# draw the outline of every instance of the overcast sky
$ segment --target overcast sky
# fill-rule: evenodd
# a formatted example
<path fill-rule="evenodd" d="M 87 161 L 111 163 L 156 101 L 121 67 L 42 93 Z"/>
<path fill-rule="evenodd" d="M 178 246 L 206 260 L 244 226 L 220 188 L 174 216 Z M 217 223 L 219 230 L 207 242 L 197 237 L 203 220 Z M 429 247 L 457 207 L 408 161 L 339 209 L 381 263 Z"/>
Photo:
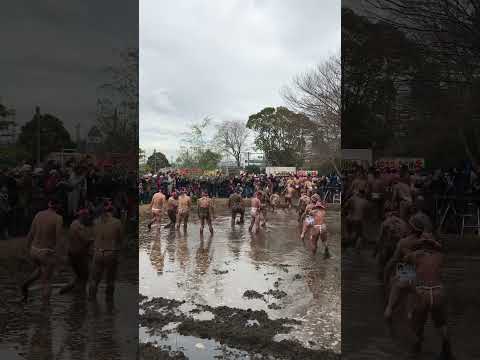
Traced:
<path fill-rule="evenodd" d="M 138 47 L 138 0 L 73 0 L 69 1 L 57 0 L 35 1 L 21 0 L 3 0 L 0 15 L 0 42 L 2 46 L 0 61 L 0 97 L 4 104 L 17 110 L 17 122 L 21 124 L 32 119 L 35 107 L 39 105 L 43 113 L 51 113 L 62 120 L 75 139 L 75 124 L 82 123 L 82 134 L 86 133 L 95 120 L 96 101 L 99 94 L 97 88 L 107 80 L 106 67 L 117 64 L 119 57 L 119 52 L 129 47 Z"/>
<path fill-rule="evenodd" d="M 282 0 L 176 0 L 172 1 L 140 0 L 140 144 L 150 154 L 154 148 L 165 153 L 169 160 L 176 154 L 181 143 L 181 133 L 188 129 L 188 125 L 210 115 L 214 121 L 229 120 L 247 120 L 248 116 L 261 110 L 265 107 L 284 105 L 278 91 L 297 74 L 307 70 L 339 50 L 341 39 L 340 0 L 334 0 Z"/>

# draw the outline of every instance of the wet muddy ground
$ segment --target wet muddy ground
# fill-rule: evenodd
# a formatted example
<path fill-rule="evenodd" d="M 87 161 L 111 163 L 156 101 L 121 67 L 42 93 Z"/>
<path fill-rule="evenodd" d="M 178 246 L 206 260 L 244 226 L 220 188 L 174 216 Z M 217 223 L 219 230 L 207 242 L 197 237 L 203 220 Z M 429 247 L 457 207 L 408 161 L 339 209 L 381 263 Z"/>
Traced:
<path fill-rule="evenodd" d="M 376 266 L 371 249 L 367 249 L 358 254 L 352 248 L 342 250 L 342 358 L 350 360 L 376 359 L 381 360 L 413 359 L 418 360 L 427 360 L 436 359 L 440 351 L 440 342 L 439 337 L 430 320 L 426 327 L 424 348 L 421 354 L 413 356 L 410 351 L 414 339 L 400 307 L 394 318 L 396 320 L 391 330 L 383 320 L 384 300 L 383 287 L 376 277 Z M 478 244 L 474 246 L 470 239 L 461 240 L 454 236 L 443 236 L 442 239 L 447 249 L 447 253 L 444 274 L 444 282 L 448 295 L 448 318 L 454 355 L 456 360 L 480 359 L 480 345 L 478 341 L 478 335 L 480 331 L 480 322 L 473 320 L 480 318 L 480 251 Z M 374 235 L 374 231 L 369 232 Z"/>
<path fill-rule="evenodd" d="M 40 299 L 41 292 L 40 283 L 32 285 L 29 303 L 25 305 L 18 302 L 20 294 L 18 287 L 33 268 L 21 254 L 23 239 L 18 238 L 2 242 L 1 246 L 4 251 L 1 257 L 0 284 L 1 288 L 0 309 L 0 359 L 55 360 L 53 359 L 80 360 L 95 359 L 104 360 L 123 359 L 128 360 L 136 358 L 138 346 L 137 310 L 138 294 L 138 263 L 136 251 L 129 251 L 121 255 L 118 280 L 113 302 L 105 302 L 103 284 L 99 289 L 97 302 L 88 302 L 85 296 L 72 293 L 60 296 L 57 291 L 71 279 L 72 273 L 68 266 L 62 266 L 55 277 L 50 307 L 43 309 Z"/>
<path fill-rule="evenodd" d="M 219 209 L 214 222 L 215 233 L 211 237 L 206 227 L 204 236 L 199 235 L 199 223 L 195 216 L 190 222 L 187 233 L 155 228 L 147 231 L 145 218 L 140 227 L 140 249 L 139 254 L 140 292 L 144 297 L 140 307 L 140 340 L 143 344 L 141 352 L 144 359 L 162 358 L 217 359 L 336 359 L 341 349 L 340 296 L 340 213 L 331 209 L 328 213 L 328 220 L 331 258 L 324 259 L 322 246 L 314 257 L 299 238 L 299 230 L 295 211 L 280 210 L 273 214 L 269 213 L 267 229 L 254 236 L 248 232 L 250 218 L 246 215 L 246 224 L 231 227 L 228 209 Z"/>

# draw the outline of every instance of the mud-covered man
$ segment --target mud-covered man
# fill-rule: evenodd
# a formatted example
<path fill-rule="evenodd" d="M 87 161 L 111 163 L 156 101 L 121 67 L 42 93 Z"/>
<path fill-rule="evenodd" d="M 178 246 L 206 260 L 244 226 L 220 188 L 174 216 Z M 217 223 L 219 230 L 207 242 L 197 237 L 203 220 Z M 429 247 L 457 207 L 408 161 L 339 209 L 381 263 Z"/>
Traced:
<path fill-rule="evenodd" d="M 107 282 L 106 293 L 107 297 L 113 297 L 117 272 L 119 252 L 124 242 L 124 232 L 122 226 L 121 221 L 113 216 L 114 208 L 110 202 L 105 202 L 103 212 L 98 221 L 94 226 L 94 253 L 92 265 L 92 275 L 89 290 L 89 295 L 92 300 L 96 297 L 98 286 L 105 272 Z"/>
<path fill-rule="evenodd" d="M 197 206 L 198 216 L 201 222 L 200 233 L 203 234 L 205 223 L 207 223 L 211 234 L 214 232 L 213 228 L 212 221 L 214 214 L 214 210 L 213 199 L 210 198 L 207 191 L 203 191 L 202 196 L 198 201 Z"/>
<path fill-rule="evenodd" d="M 240 217 L 239 224 L 243 224 L 244 222 L 245 209 L 244 209 L 242 196 L 241 195 L 241 191 L 240 187 L 235 188 L 235 192 L 230 195 L 228 203 L 228 206 L 231 210 L 231 226 L 235 225 L 237 214 L 240 214 Z"/>
<path fill-rule="evenodd" d="M 413 351 L 419 352 L 423 342 L 425 324 L 430 314 L 435 327 L 439 330 L 442 340 L 442 350 L 439 358 L 443 360 L 453 359 L 452 356 L 447 324 L 447 313 L 446 294 L 442 280 L 442 273 L 444 261 L 442 246 L 431 237 L 427 236 L 422 238 L 414 247 L 412 252 L 405 257 L 404 261 L 413 265 L 416 270 L 416 279 L 411 326 L 416 335 L 416 340 Z"/>
<path fill-rule="evenodd" d="M 88 209 L 83 208 L 78 210 L 77 217 L 70 226 L 69 233 L 68 248 L 67 252 L 69 261 L 72 267 L 74 274 L 74 279 L 68 284 L 60 290 L 61 295 L 74 289 L 82 291 L 86 290 L 89 274 L 89 251 L 93 242 L 93 235 L 92 220 Z"/>
<path fill-rule="evenodd" d="M 169 218 L 170 222 L 169 224 L 165 225 L 165 228 L 169 228 L 174 229 L 175 227 L 178 208 L 178 194 L 174 191 L 169 198 L 167 202 L 167 214 Z"/>

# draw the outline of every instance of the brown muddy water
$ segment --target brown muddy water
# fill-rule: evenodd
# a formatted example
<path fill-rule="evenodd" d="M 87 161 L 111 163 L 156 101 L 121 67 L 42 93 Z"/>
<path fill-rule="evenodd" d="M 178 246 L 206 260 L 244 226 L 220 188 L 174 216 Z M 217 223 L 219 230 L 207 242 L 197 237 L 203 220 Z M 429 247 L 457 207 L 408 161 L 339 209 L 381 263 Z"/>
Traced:
<path fill-rule="evenodd" d="M 376 277 L 376 266 L 371 254 L 371 249 L 362 251 L 359 255 L 351 248 L 342 250 L 342 358 L 349 360 L 377 359 L 382 360 L 398 359 L 425 360 L 437 359 L 440 352 L 440 339 L 430 320 L 426 326 L 424 347 L 421 354 L 413 355 L 410 352 L 414 338 L 405 320 L 404 309 L 400 308 L 394 317 L 395 321 L 391 329 L 383 320 L 384 300 L 383 287 Z M 453 352 L 456 360 L 480 359 L 480 344 L 478 340 L 480 331 L 480 281 L 480 253 L 461 251 L 461 245 L 456 238 L 446 239 L 447 253 L 444 274 L 444 282 L 448 295 L 448 320 L 452 341 Z"/>
<path fill-rule="evenodd" d="M 224 209 L 217 212 L 214 222 L 215 233 L 211 237 L 206 226 L 204 235 L 200 237 L 198 220 L 195 216 L 190 222 L 187 233 L 155 227 L 149 232 L 146 227 L 146 219 L 141 220 L 140 231 L 139 272 L 140 276 L 139 291 L 148 301 L 163 303 L 152 310 L 149 306 L 141 306 L 140 342 L 156 344 L 159 349 L 166 349 L 191 359 L 209 359 L 288 358 L 278 353 L 290 345 L 297 350 L 291 358 L 309 358 L 314 359 L 337 358 L 341 348 L 340 293 L 340 211 L 329 210 L 327 219 L 331 258 L 323 259 L 323 247 L 319 245 L 319 253 L 314 257 L 300 239 L 296 211 L 278 210 L 275 214 L 269 213 L 266 229 L 255 235 L 248 232 L 250 218 L 247 214 L 245 224 L 231 227 L 229 212 Z M 249 331 L 270 342 L 266 348 L 273 350 L 265 352 L 247 345 Z M 231 322 L 231 329 L 217 330 L 225 323 Z M 167 304 L 168 299 L 180 301 Z"/>
<path fill-rule="evenodd" d="M 55 359 L 78 360 L 96 359 L 103 360 L 130 360 L 136 358 L 138 349 L 137 307 L 138 299 L 138 261 L 136 255 L 121 257 L 119 268 L 119 275 L 113 302 L 106 303 L 104 295 L 104 286 L 100 285 L 97 302 L 89 302 L 84 296 L 71 294 L 59 295 L 58 290 L 70 280 L 72 274 L 68 267 L 62 268 L 55 277 L 50 307 L 43 309 L 40 300 L 41 290 L 39 283 L 32 285 L 29 303 L 25 305 L 18 302 L 19 294 L 18 286 L 32 268 L 25 260 L 14 258 L 1 260 L 0 282 L 2 291 L 0 302 L 0 359 L 57 360 Z"/>

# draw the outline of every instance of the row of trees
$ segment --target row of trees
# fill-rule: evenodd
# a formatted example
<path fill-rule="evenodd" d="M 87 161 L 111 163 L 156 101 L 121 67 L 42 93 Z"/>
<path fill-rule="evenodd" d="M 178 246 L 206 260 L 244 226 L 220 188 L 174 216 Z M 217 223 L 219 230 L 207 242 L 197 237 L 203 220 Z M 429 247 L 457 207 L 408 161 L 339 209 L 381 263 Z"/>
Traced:
<path fill-rule="evenodd" d="M 105 69 L 110 79 L 99 87 L 99 97 L 97 103 L 97 109 L 96 124 L 103 135 L 103 143 L 101 147 L 104 151 L 124 153 L 126 149 L 136 149 L 138 141 L 138 49 L 127 49 L 119 54 L 119 64 Z M 35 163 L 38 153 L 37 143 L 39 123 L 40 121 L 40 158 L 42 159 L 51 152 L 59 151 L 63 148 L 74 148 L 80 145 L 73 142 L 71 137 L 62 120 L 49 113 L 41 114 L 37 112 L 32 119 L 22 126 L 15 146 L 1 148 L 0 161 L 12 165 L 16 162 L 25 160 Z M 0 104 L 0 131 L 4 131 L 7 127 L 16 124 L 12 119 L 14 112 L 4 104 Z"/>
<path fill-rule="evenodd" d="M 342 106 L 343 120 L 342 141 L 345 147 L 376 147 L 379 153 L 422 156 L 429 159 L 432 165 L 444 165 L 451 158 L 450 166 L 465 158 L 477 163 L 480 156 L 479 104 L 474 99 L 480 95 L 480 21 L 480 7 L 477 1 L 435 0 L 422 1 L 406 0 L 368 0 L 366 16 L 361 16 L 348 9 L 342 9 L 342 56 L 344 83 Z"/>
<path fill-rule="evenodd" d="M 308 160 L 310 166 L 317 166 L 322 162 L 328 161 L 336 170 L 335 159 L 339 157 L 341 124 L 341 71 L 340 54 L 331 57 L 313 69 L 294 78 L 293 83 L 281 90 L 281 94 L 288 107 L 267 107 L 254 114 L 250 115 L 247 122 L 229 120 L 213 125 L 211 118 L 207 117 L 191 126 L 188 132 L 184 133 L 184 145 L 180 150 L 176 163 L 182 167 L 196 167 L 208 170 L 216 168 L 223 154 L 229 154 L 235 161 L 237 166 L 241 167 L 241 155 L 248 150 L 260 150 L 265 154 L 266 162 L 273 166 L 304 166 Z M 151 170 L 154 158 L 152 154 L 145 165 Z M 157 152 L 157 163 L 162 163 L 165 156 Z M 214 127 L 213 136 L 208 137 L 212 124 Z"/>

